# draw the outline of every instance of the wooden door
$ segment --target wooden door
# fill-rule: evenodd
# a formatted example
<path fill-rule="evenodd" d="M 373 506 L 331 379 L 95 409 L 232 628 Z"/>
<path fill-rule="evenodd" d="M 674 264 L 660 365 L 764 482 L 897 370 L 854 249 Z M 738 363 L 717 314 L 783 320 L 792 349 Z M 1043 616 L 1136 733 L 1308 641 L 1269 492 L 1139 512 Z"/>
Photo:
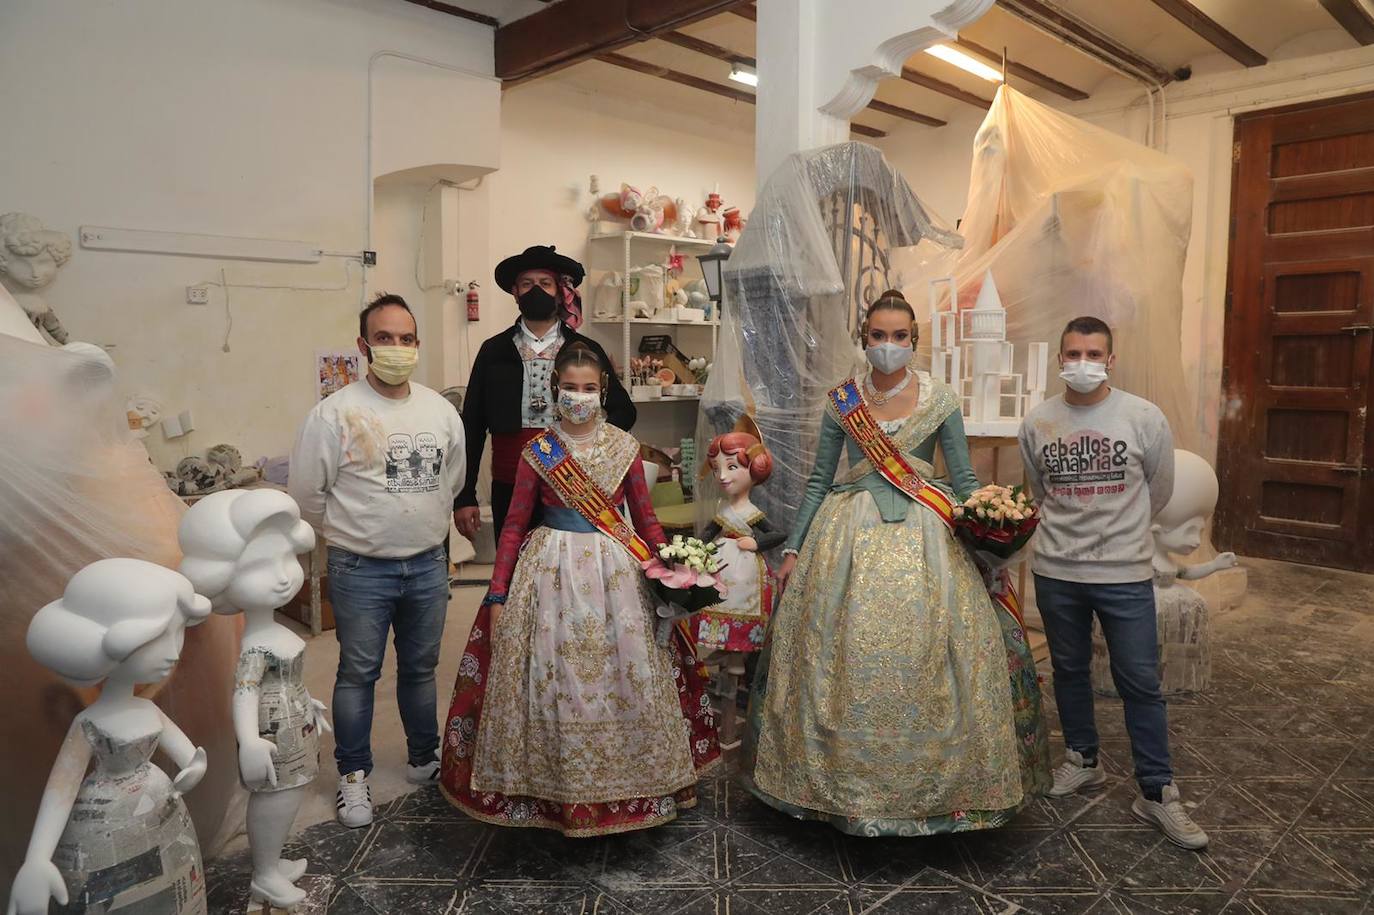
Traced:
<path fill-rule="evenodd" d="M 1241 116 L 1237 121 L 1233 168 L 1232 231 L 1218 469 L 1222 487 L 1215 534 L 1218 545 L 1245 555 L 1367 571 L 1374 570 L 1374 441 L 1371 437 L 1371 362 L 1374 355 L 1374 94 Z"/>

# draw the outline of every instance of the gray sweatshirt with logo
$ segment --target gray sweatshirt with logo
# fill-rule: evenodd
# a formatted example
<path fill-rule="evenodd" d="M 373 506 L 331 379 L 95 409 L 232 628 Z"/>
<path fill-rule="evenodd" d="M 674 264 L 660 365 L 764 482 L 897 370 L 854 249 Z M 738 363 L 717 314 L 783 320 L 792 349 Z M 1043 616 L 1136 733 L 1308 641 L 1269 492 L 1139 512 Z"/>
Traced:
<path fill-rule="evenodd" d="M 1089 406 L 1072 406 L 1059 395 L 1039 404 L 1026 416 L 1018 436 L 1028 484 L 1041 507 L 1042 519 L 1034 539 L 1033 571 L 1041 576 L 1082 583 L 1111 584 L 1145 581 L 1152 577 L 1153 542 L 1150 530 L 1151 519 L 1169 501 L 1174 485 L 1174 454 L 1172 436 L 1166 418 L 1153 403 L 1114 388 L 1104 400 Z"/>

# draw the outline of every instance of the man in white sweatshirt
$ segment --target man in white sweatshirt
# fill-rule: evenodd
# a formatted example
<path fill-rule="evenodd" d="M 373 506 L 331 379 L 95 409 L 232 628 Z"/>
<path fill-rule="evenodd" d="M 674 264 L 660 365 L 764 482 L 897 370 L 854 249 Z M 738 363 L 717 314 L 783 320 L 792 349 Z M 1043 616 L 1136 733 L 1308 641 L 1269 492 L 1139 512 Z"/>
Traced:
<path fill-rule="evenodd" d="M 336 760 L 340 776 L 336 815 L 342 824 L 355 828 L 372 822 L 372 801 L 366 778 L 373 766 L 370 741 L 376 680 L 380 677 L 388 634 L 393 629 L 397 655 L 397 701 L 407 739 L 409 780 L 418 784 L 436 779 L 439 766 L 435 675 L 449 596 L 446 541 L 453 503 L 465 479 L 465 438 L 460 416 L 440 394 L 409 379 L 418 361 L 419 341 L 415 318 L 401 296 L 380 295 L 361 312 L 358 347 L 368 361 L 368 375 L 318 403 L 305 420 L 291 458 L 288 489 L 306 517 L 328 541 L 328 582 L 340 651 L 333 701 Z"/>
<path fill-rule="evenodd" d="M 1123 700 L 1125 721 L 1131 742 L 1136 779 L 1142 792 L 1131 808 L 1139 819 L 1158 827 L 1173 843 L 1192 850 L 1204 847 L 1209 839 L 1183 809 L 1171 768 L 1166 707 L 1160 691 L 1150 520 L 1169 500 L 1173 488 L 1174 454 L 1171 432 L 1164 414 L 1153 404 L 1108 384 L 1115 361 L 1110 328 L 1098 318 L 1082 317 L 1069 322 L 1062 335 L 1059 356 L 1066 392 L 1037 405 L 1026 417 L 1018 435 L 1028 483 L 1040 504 L 1042 521 L 1035 538 L 1032 565 L 1037 600 L 1051 654 L 1055 693 L 1067 749 L 1065 762 L 1056 770 L 1052 797 L 1104 786 L 1107 778 L 1098 761 L 1099 744 L 1090 679 L 1093 618 L 1099 619 L 1110 655 L 1113 680 Z"/>

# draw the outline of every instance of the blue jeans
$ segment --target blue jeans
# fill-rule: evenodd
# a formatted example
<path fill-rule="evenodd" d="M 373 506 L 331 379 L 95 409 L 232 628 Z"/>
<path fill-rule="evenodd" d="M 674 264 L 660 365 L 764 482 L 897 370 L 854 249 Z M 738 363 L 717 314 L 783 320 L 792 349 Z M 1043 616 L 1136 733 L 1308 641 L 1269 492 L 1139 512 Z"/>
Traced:
<path fill-rule="evenodd" d="M 447 560 L 442 545 L 404 559 L 367 558 L 333 546 L 328 548 L 328 582 L 340 651 L 333 701 L 336 763 L 341 776 L 360 769 L 369 774 L 373 767 L 370 738 L 373 718 L 375 684 L 381 673 L 389 628 L 393 628 L 397 662 L 397 703 L 406 735 L 409 764 L 420 765 L 432 761 L 439 746 L 435 677 L 449 597 Z"/>
<path fill-rule="evenodd" d="M 1095 756 L 1099 749 L 1090 676 L 1092 653 L 1092 623 L 1094 611 L 1100 620 L 1110 655 L 1110 670 L 1118 692 L 1123 700 L 1125 721 L 1132 748 L 1136 779 L 1143 788 L 1156 788 L 1173 782 L 1168 743 L 1166 705 L 1160 692 L 1155 601 L 1152 581 L 1119 584 L 1085 584 L 1034 575 L 1037 604 L 1044 624 L 1052 661 L 1055 697 L 1067 747 L 1087 756 Z"/>

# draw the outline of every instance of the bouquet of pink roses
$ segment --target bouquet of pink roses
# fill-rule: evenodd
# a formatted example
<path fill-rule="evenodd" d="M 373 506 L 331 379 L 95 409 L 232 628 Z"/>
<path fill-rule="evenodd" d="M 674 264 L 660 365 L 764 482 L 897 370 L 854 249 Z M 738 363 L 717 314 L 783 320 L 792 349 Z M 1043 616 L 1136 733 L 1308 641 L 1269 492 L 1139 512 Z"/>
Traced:
<path fill-rule="evenodd" d="M 657 609 L 659 620 L 659 643 L 665 645 L 672 622 L 690 616 L 722 601 L 726 595 L 726 585 L 716 576 L 723 567 L 716 556 L 718 548 L 716 544 L 675 535 L 671 543 L 660 546 L 657 556 L 640 563 L 660 603 Z"/>
<path fill-rule="evenodd" d="M 1021 486 L 1012 487 L 990 484 L 978 489 L 953 510 L 956 536 L 977 552 L 1004 562 L 1008 561 L 1026 545 L 1039 523 L 1039 512 L 1032 498 Z"/>

